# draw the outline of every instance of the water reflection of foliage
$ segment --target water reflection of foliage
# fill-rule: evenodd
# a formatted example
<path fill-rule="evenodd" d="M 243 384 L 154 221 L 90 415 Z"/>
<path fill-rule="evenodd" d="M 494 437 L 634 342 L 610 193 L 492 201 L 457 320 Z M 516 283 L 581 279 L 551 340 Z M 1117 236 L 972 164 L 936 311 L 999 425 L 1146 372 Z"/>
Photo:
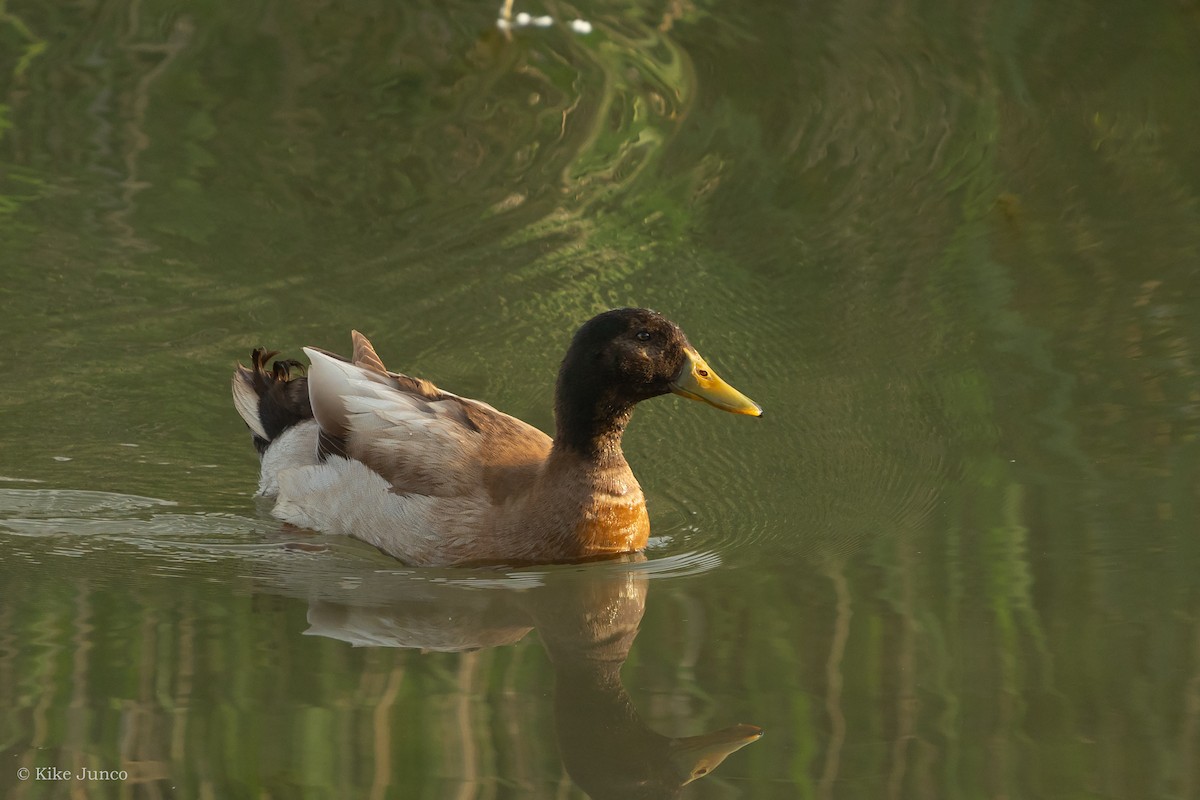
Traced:
<path fill-rule="evenodd" d="M 1198 710 L 1194 697 L 1198 607 L 1188 574 L 1200 554 L 1187 530 L 1196 518 L 1195 330 L 1182 313 L 1200 235 L 1194 200 L 1194 148 L 1168 145 L 1139 119 L 1144 96 L 1113 107 L 1108 83 L 1130 80 L 1127 61 L 1080 68 L 1083 107 L 1048 111 L 1085 119 L 1087 103 L 1105 103 L 1130 140 L 1095 145 L 1068 123 L 1051 127 L 1062 138 L 1049 140 L 1029 115 L 1053 106 L 1063 77 L 1014 73 L 1031 36 L 1089 53 L 1069 16 L 980 29 L 1012 37 L 964 55 L 919 16 L 862 13 L 819 15 L 777 35 L 837 54 L 841 60 L 799 59 L 798 101 L 777 110 L 754 95 L 753 70 L 723 73 L 706 90 L 734 105 L 724 122 L 741 143 L 715 153 L 735 164 L 725 196 L 771 197 L 766 204 L 713 204 L 702 239 L 734 258 L 757 255 L 764 229 L 794 242 L 795 262 L 756 260 L 768 285 L 785 284 L 788 268 L 803 270 L 815 298 L 789 296 L 802 313 L 766 315 L 773 343 L 821 338 L 800 367 L 783 346 L 767 362 L 788 364 L 789 391 L 805 397 L 806 436 L 759 452 L 795 477 L 798 513 L 816 511 L 824 600 L 792 591 L 759 607 L 820 609 L 837 622 L 777 623 L 774 636 L 743 636 L 748 651 L 818 640 L 817 655 L 795 654 L 798 673 L 827 677 L 795 684 L 795 714 L 815 713 L 800 686 L 822 685 L 830 720 L 824 766 L 815 767 L 810 736 L 797 734 L 796 774 L 808 776 L 810 791 L 829 793 L 838 775 L 887 775 L 878 787 L 890 796 L 957 796 L 989 791 L 1053 796 L 1089 783 L 1117 795 L 1143 791 L 1142 763 L 1158 762 L 1157 792 L 1194 792 Z M 901 488 L 856 467 L 878 470 L 901 441 L 912 498 L 942 485 L 936 501 L 896 515 Z M 922 58 L 953 53 L 984 59 L 961 87 L 930 87 Z M 1119 188 L 1135 184 L 1146 205 L 1166 211 L 1160 223 L 1132 231 Z M 1157 106 L 1161 133 L 1194 129 L 1195 104 Z M 1116 690 L 1134 676 L 1136 685 L 1159 687 L 1151 713 Z M 1150 60 L 1190 74 L 1187 51 L 1176 42 Z M 861 746 L 874 730 L 880 738 L 872 755 L 851 748 L 834 757 L 849 724 Z M 1174 39 L 1172 11 L 1147 17 L 1160 26 L 1149 40 Z M 876 570 L 851 567 L 842 552 L 869 549 Z M 1163 537 L 1136 554 L 1127 550 L 1136 530 Z M 1141 664 L 1142 626 L 1163 661 Z M 1139 283 L 1132 264 L 1160 264 L 1161 276 Z M 1121 508 L 1131 495 L 1157 499 L 1157 509 Z M 1177 624 L 1157 623 L 1155 608 L 1177 610 Z M 852 698 L 888 698 L 876 714 Z M 1075 242 L 1052 231 L 1064 222 L 1079 233 Z M 837 386 L 869 363 L 872 377 Z M 954 448 L 927 457 L 918 443 Z M 1131 574 L 1162 576 L 1152 590 Z M 808 324 L 805 312 L 818 309 L 823 328 Z M 1093 183 L 1085 192 L 1070 184 L 1080 176 Z M 832 433 L 876 434 L 866 442 Z M 830 325 L 828 306 L 846 315 Z M 888 484 L 877 496 L 863 487 Z"/>
<path fill-rule="evenodd" d="M 194 10 L 185 14 L 141 2 L 84 28 L 64 10 L 34 9 L 31 23 L 45 32 L 70 31 L 67 43 L 80 61 L 54 60 L 42 80 L 75 82 L 78 101 L 93 105 L 87 117 L 55 119 L 69 129 L 98 124 L 111 132 L 110 147 L 120 182 L 142 182 L 164 209 L 142 208 L 144 224 L 212 215 L 183 214 L 172 195 L 254 175 L 253 191 L 259 198 L 300 199 L 305 215 L 356 220 L 369 229 L 384 222 L 383 235 L 419 234 L 443 214 L 455 215 L 468 234 L 478 222 L 461 200 L 500 216 L 531 203 L 540 217 L 574 195 L 584 205 L 599 194 L 578 189 L 602 182 L 606 194 L 632 184 L 682 117 L 693 93 L 686 56 L 650 25 L 631 19 L 590 40 L 553 33 L 505 38 L 489 28 L 489 12 L 470 3 L 455 11 L 379 2 L 357 7 L 354 13 L 333 13 L 318 3 L 281 8 L 269 2 L 238 11 Z M 34 139 L 44 132 L 46 122 L 26 113 L 21 124 Z M 129 174 L 147 146 L 156 150 L 144 173 Z M 62 142 L 100 142 L 82 131 Z M 212 231 L 180 231 L 207 241 Z M 95 104 L 99 95 L 115 100 L 107 109 Z"/>
<path fill-rule="evenodd" d="M 95 591 L 86 573 L 70 570 L 70 579 L 35 600 L 0 605 L 0 696 L 8 697 L 12 713 L 0 721 L 0 740 L 20 767 L 119 768 L 130 773 L 124 787 L 153 796 L 169 787 L 192 797 L 359 792 L 362 796 L 488 794 L 516 785 L 524 797 L 572 797 L 561 760 L 571 757 L 571 773 L 603 796 L 634 796 L 606 786 L 642 786 L 646 797 L 670 797 L 689 779 L 687 753 L 657 752 L 675 742 L 646 727 L 619 678 L 642 614 L 646 580 L 638 572 L 599 567 L 589 575 L 526 576 L 531 588 L 487 587 L 488 574 L 465 572 L 435 578 L 398 574 L 360 557 L 339 564 L 335 556 L 290 558 L 280 550 L 259 566 L 237 559 L 258 578 L 251 593 L 228 596 L 228 555 L 198 547 L 190 568 L 222 585 L 213 595 L 192 582 L 176 593 L 169 575 L 149 576 L 125 596 Z M 654 689 L 655 699 L 671 698 L 675 709 L 654 713 L 676 727 L 707 724 L 689 706 L 720 719 L 709 704 L 693 704 L 695 678 L 676 675 Z M 90 575 L 155 563 L 119 535 L 90 553 Z M 722 746 L 700 750 L 709 772 L 727 753 L 757 738 L 752 726 L 734 726 Z M 53 786 L 32 780 L 16 786 L 14 797 L 54 796 Z M 519 642 L 529 630 L 535 619 L 550 661 L 541 655 L 536 636 Z M 7 586 L 31 597 L 15 573 L 5 573 Z M 388 649 L 418 641 L 440 652 Z M 360 643 L 372 638 L 378 647 L 351 648 L 327 636 Z M 279 591 L 313 596 L 298 602 L 275 595 Z"/>
<path fill-rule="evenodd" d="M 451 302 L 491 249 L 502 248 L 507 263 L 531 265 L 511 278 L 547 297 L 539 313 L 569 305 L 571 314 L 591 312 L 597 300 L 569 298 L 559 288 L 584 281 L 619 287 L 655 253 L 639 249 L 647 234 L 676 242 L 686 226 L 688 195 L 700 178 L 661 182 L 664 153 L 683 130 L 696 96 L 691 60 L 668 31 L 694 11 L 689 3 L 673 4 L 664 15 L 627 8 L 589 38 L 556 29 L 504 37 L 491 27 L 493 10 L 465 2 L 456 7 L 371 3 L 337 14 L 319 3 L 180 10 L 143 2 L 84 23 L 79 10 L 30 8 L 29 24 L 60 43 L 37 79 L 60 94 L 52 106 L 35 95 L 25 98 L 20 117 L 25 141 L 57 141 L 56 165 L 38 161 L 36 175 L 76 195 L 84 208 L 105 210 L 84 223 L 86 234 L 112 243 L 117 258 L 163 246 L 181 250 L 267 248 L 277 264 L 309 259 L 314 233 L 332 233 L 378 255 L 360 266 L 388 285 L 390 272 L 379 265 L 402 264 L 404 282 L 439 281 Z M 569 269 L 581 243 L 593 240 L 603 263 L 549 286 L 542 276 Z M 68 178 L 61 167 L 83 164 Z"/>
<path fill-rule="evenodd" d="M 45 49 L 47 43 L 30 30 L 22 19 L 0 4 L 0 53 L 13 58 L 11 63 L 0 63 L 0 75 L 10 75 L 14 89 L 24 83 L 29 66 Z M 12 213 L 26 203 L 43 195 L 43 183 L 35 172 L 11 167 L 7 169 L 0 169 L 0 214 Z M 0 143 L 4 140 L 6 133 L 13 127 L 12 108 L 0 97 Z M 13 47 L 11 39 L 16 39 L 18 43 Z"/>

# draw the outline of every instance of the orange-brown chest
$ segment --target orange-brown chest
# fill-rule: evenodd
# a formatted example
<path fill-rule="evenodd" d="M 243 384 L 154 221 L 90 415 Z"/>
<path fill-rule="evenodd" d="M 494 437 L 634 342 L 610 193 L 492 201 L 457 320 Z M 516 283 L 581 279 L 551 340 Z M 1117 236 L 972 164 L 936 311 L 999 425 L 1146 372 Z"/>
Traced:
<path fill-rule="evenodd" d="M 563 457 L 547 471 L 547 479 L 542 485 L 546 519 L 557 541 L 552 547 L 566 560 L 591 558 L 636 551 L 645 547 L 649 536 L 649 521 L 642 490 L 624 459 L 602 466 Z"/>
<path fill-rule="evenodd" d="M 639 487 L 626 496 L 598 495 L 591 504 L 584 509 L 575 526 L 574 539 L 580 549 L 580 556 L 584 558 L 630 552 L 640 550 L 647 544 L 650 529 L 648 513 Z"/>

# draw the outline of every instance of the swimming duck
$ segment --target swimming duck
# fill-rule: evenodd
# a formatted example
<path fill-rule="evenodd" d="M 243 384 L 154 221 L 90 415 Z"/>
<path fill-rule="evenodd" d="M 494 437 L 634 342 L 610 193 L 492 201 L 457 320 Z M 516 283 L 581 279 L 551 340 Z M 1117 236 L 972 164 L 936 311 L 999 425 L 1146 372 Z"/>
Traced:
<path fill-rule="evenodd" d="M 424 380 L 387 370 L 367 338 L 355 331 L 349 360 L 314 347 L 303 348 L 311 363 L 306 372 L 298 361 L 268 363 L 277 353 L 254 350 L 250 368 L 239 364 L 232 381 L 234 405 L 251 431 L 261 462 L 259 495 L 275 499 L 273 515 L 296 526 L 359 538 L 410 565 L 519 564 L 577 561 L 642 550 L 648 541 L 649 525 L 644 496 L 621 450 L 621 437 L 637 402 L 671 392 L 738 414 L 761 416 L 763 409 L 718 377 L 675 323 L 650 309 L 628 308 L 604 312 L 585 323 L 575 335 L 560 367 L 555 392 L 555 437 L 481 402 L 451 394 Z"/>

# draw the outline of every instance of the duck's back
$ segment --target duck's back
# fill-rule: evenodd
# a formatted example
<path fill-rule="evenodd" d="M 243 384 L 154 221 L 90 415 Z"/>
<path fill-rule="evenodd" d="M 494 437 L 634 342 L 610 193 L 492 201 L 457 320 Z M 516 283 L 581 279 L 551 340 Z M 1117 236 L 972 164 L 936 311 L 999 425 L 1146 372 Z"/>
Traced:
<path fill-rule="evenodd" d="M 285 368 L 267 373 L 264 359 L 256 355 L 255 369 L 240 368 L 234 380 L 235 405 L 254 433 L 262 455 L 261 494 L 276 497 L 274 516 L 297 526 L 360 538 L 411 564 L 439 564 L 499 560 L 512 556 L 511 530 L 515 519 L 527 515 L 527 507 L 552 446 L 548 435 L 483 403 L 443 392 L 429 382 L 386 371 L 366 340 L 356 333 L 354 363 L 314 349 L 305 349 L 312 362 L 306 377 L 292 377 Z M 306 407 L 297 400 L 305 394 L 310 402 Z M 263 417 L 277 421 L 268 427 Z"/>

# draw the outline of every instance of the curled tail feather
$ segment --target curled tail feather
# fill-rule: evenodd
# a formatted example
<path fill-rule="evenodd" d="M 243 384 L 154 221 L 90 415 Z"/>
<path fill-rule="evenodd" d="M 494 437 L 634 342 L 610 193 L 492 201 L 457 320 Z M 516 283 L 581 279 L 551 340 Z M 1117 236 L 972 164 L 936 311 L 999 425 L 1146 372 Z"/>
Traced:
<path fill-rule="evenodd" d="M 238 364 L 232 383 L 233 400 L 238 413 L 252 432 L 255 446 L 260 455 L 264 453 L 269 444 L 290 427 L 313 417 L 303 364 L 294 360 L 275 360 L 268 369 L 268 362 L 279 353 L 256 347 L 251 354 L 251 368 Z"/>

